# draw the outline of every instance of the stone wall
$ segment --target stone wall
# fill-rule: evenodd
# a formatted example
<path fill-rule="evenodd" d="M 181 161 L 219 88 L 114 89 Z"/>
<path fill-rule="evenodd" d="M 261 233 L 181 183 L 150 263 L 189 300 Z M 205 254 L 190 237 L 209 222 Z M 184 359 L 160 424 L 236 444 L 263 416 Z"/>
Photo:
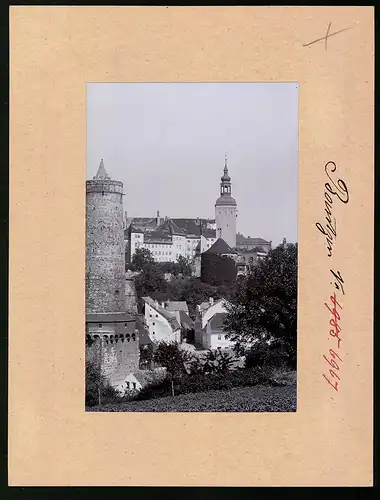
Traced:
<path fill-rule="evenodd" d="M 126 308 L 126 312 L 131 313 L 133 313 L 137 314 L 138 310 L 137 297 L 134 278 L 127 278 L 125 284 L 125 290 Z"/>
<path fill-rule="evenodd" d="M 93 362 L 107 379 L 111 385 L 115 387 L 123 383 L 128 374 L 133 373 L 139 368 L 139 358 L 140 356 L 138 334 L 133 334 L 122 338 L 119 337 L 111 339 L 103 336 L 98 336 L 87 339 L 86 346 L 86 360 Z"/>

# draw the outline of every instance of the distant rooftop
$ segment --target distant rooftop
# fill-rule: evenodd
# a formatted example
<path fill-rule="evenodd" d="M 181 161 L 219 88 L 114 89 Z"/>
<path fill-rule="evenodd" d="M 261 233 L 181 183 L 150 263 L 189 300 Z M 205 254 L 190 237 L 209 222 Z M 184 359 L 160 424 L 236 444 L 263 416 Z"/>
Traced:
<path fill-rule="evenodd" d="M 219 238 L 209 249 L 204 252 L 206 254 L 217 254 L 221 255 L 230 254 L 236 254 L 236 252 L 221 238 Z"/>

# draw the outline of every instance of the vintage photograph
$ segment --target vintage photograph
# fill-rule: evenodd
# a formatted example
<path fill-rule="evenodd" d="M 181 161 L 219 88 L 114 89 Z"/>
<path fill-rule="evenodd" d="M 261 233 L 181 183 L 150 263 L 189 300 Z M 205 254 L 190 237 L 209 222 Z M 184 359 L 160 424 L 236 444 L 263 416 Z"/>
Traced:
<path fill-rule="evenodd" d="M 298 83 L 89 83 L 86 89 L 87 156 L 86 213 L 85 411 L 115 412 L 293 412 L 297 410 L 298 140 Z"/>

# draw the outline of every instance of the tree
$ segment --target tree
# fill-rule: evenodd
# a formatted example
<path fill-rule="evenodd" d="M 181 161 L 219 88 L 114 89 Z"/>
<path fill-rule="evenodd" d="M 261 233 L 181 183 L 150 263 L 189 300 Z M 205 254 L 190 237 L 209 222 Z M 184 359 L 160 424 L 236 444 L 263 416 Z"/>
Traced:
<path fill-rule="evenodd" d="M 177 270 L 176 268 L 178 274 L 182 274 L 184 276 L 191 276 L 192 272 L 192 269 L 190 264 L 188 260 L 184 257 L 180 255 L 177 260 L 176 266 Z"/>
<path fill-rule="evenodd" d="M 176 378 L 187 372 L 186 371 L 185 364 L 189 358 L 189 354 L 184 350 L 180 349 L 178 342 L 169 342 L 161 341 L 158 345 L 155 353 L 154 354 L 154 359 L 155 363 L 166 368 L 168 372 L 172 379 Z"/>
<path fill-rule="evenodd" d="M 147 344 L 145 345 L 140 345 L 140 368 L 145 369 L 151 369 L 152 367 L 152 363 L 154 355 L 153 351 L 153 347 L 152 344 Z"/>
<path fill-rule="evenodd" d="M 248 275 L 236 283 L 236 293 L 230 299 L 230 304 L 225 304 L 228 312 L 225 329 L 230 340 L 236 343 L 234 348 L 238 355 L 246 354 L 252 349 L 258 349 L 260 341 L 269 344 L 273 348 L 273 352 L 282 351 L 290 367 L 296 368 L 297 326 L 297 244 L 283 244 L 270 251 L 266 257 L 258 262 Z"/>
<path fill-rule="evenodd" d="M 147 266 L 154 264 L 154 259 L 151 253 L 148 249 L 142 248 L 138 248 L 134 254 L 132 258 L 132 263 L 131 261 L 130 269 L 133 271 L 142 271 L 147 268 Z"/>
<path fill-rule="evenodd" d="M 163 274 L 155 264 L 155 263 L 151 264 L 147 264 L 141 272 L 135 278 L 135 286 L 136 292 L 139 299 L 140 310 L 142 305 L 141 300 L 143 296 L 149 296 L 157 300 L 165 300 L 167 292 L 168 285 L 164 278 Z"/>
<path fill-rule="evenodd" d="M 94 363 L 90 361 L 86 361 L 85 382 L 85 401 L 87 406 L 95 406 L 103 402 L 108 399 L 115 400 L 117 399 L 117 394 L 116 390 L 112 387 L 105 377 Z"/>

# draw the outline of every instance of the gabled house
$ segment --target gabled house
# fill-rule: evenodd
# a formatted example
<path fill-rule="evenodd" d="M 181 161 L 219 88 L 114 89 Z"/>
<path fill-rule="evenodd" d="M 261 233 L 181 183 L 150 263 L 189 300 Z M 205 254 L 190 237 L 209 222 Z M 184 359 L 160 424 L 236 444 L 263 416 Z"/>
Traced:
<path fill-rule="evenodd" d="M 149 334 L 151 341 L 156 344 L 161 341 L 171 342 L 172 341 L 181 342 L 181 327 L 175 316 L 175 313 L 167 311 L 165 308 L 156 301 L 149 297 L 143 297 L 144 305 L 144 322 Z"/>
<path fill-rule="evenodd" d="M 203 349 L 229 348 L 233 347 L 233 343 L 225 338 L 226 333 L 223 330 L 223 324 L 227 311 L 225 305 L 225 299 L 222 298 L 215 301 L 211 297 L 208 302 L 204 302 L 197 306 L 195 324 L 195 343 L 197 347 Z"/>

